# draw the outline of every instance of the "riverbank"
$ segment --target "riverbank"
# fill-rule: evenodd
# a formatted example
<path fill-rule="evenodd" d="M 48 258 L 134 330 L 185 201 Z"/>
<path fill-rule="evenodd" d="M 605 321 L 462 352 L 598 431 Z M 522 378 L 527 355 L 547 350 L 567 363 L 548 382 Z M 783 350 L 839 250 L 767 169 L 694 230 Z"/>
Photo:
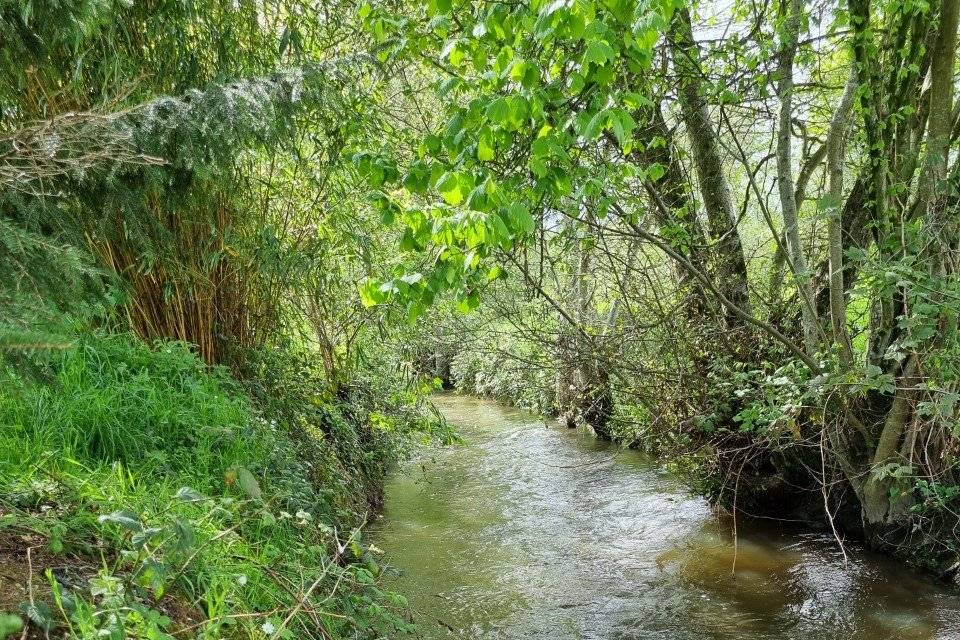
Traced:
<path fill-rule="evenodd" d="M 0 417 L 0 613 L 10 616 L 0 638 L 25 623 L 32 638 L 53 635 L 170 638 L 231 636 L 321 638 L 390 636 L 410 628 L 402 617 L 404 598 L 380 587 L 378 561 L 367 550 L 363 530 L 374 508 L 381 504 L 385 470 L 405 452 L 410 436 L 429 437 L 434 426 L 419 410 L 414 396 L 380 394 L 360 381 L 333 394 L 288 352 L 284 366 L 262 360 L 253 366 L 261 375 L 239 383 L 219 369 L 211 370 L 181 343 L 159 343 L 150 348 L 132 336 L 86 337 L 66 351 L 28 357 L 4 367 Z"/>
<path fill-rule="evenodd" d="M 742 519 L 734 536 L 728 520 L 719 519 L 706 500 L 690 494 L 684 483 L 643 453 L 598 440 L 584 431 L 549 425 L 527 412 L 469 396 L 443 394 L 435 401 L 466 444 L 427 452 L 405 464 L 388 482 L 384 515 L 375 528 L 373 540 L 392 570 L 389 585 L 405 594 L 425 638 L 616 639 L 729 640 L 946 640 L 960 633 L 960 597 L 855 543 L 846 546 L 847 561 L 832 539 L 781 523 L 763 524 Z"/>

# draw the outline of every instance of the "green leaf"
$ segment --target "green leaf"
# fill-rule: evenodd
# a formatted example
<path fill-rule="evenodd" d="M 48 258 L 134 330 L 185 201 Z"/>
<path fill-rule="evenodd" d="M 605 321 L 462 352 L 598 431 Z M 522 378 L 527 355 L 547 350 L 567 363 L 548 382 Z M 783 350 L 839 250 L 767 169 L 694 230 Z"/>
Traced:
<path fill-rule="evenodd" d="M 56 624 L 52 614 L 52 610 L 50 606 L 44 602 L 40 601 L 34 601 L 33 603 L 25 602 L 20 605 L 20 611 L 29 618 L 30 621 L 38 627 L 45 631 L 50 631 L 54 629 Z"/>
<path fill-rule="evenodd" d="M 458 205 L 463 202 L 465 194 L 461 178 L 457 173 L 451 172 L 446 172 L 439 180 L 436 186 L 437 191 L 439 192 L 447 204 L 454 206 Z"/>
<path fill-rule="evenodd" d="M 500 97 L 488 104 L 485 113 L 486 117 L 491 121 L 497 124 L 503 124 L 509 120 L 511 113 L 511 108 L 506 98 Z"/>
<path fill-rule="evenodd" d="M 512 227 L 520 233 L 527 235 L 531 234 L 535 228 L 535 222 L 526 207 L 519 203 L 513 203 L 507 207 L 508 220 L 510 221 Z"/>
<path fill-rule="evenodd" d="M 663 176 L 665 172 L 665 168 L 661 164 L 657 163 L 652 163 L 646 170 L 647 176 L 651 181 L 655 182 Z"/>
<path fill-rule="evenodd" d="M 510 79 L 518 82 L 523 79 L 529 65 L 525 60 L 517 59 L 512 64 L 510 71 Z"/>
<path fill-rule="evenodd" d="M 483 133 L 478 140 L 477 155 L 478 160 L 485 162 L 493 160 L 495 156 L 495 151 L 491 144 L 491 137 L 489 133 Z"/>
<path fill-rule="evenodd" d="M 98 516 L 98 522 L 102 524 L 107 523 L 116 524 L 130 531 L 138 532 L 143 530 L 143 526 L 136 514 L 129 511 L 121 510 L 105 515 Z"/>
<path fill-rule="evenodd" d="M 134 546 L 138 548 L 144 547 L 147 543 L 155 538 L 162 533 L 163 533 L 164 529 L 157 527 L 149 527 L 137 532 L 132 536 L 131 541 Z"/>
<path fill-rule="evenodd" d="M 452 8 L 452 0 L 430 0 L 429 5 L 429 14 L 445 14 L 450 12 Z"/>
<path fill-rule="evenodd" d="M 386 301 L 387 295 L 381 290 L 379 281 L 369 278 L 361 284 L 359 288 L 359 293 L 363 306 L 369 308 L 381 304 Z"/>
<path fill-rule="evenodd" d="M 503 219 L 502 215 L 498 211 L 498 214 L 488 216 L 487 221 L 487 226 L 489 237 L 503 248 L 506 249 L 511 245 L 510 235 L 510 231 Z"/>
<path fill-rule="evenodd" d="M 258 482 L 253 474 L 249 470 L 242 466 L 236 466 L 235 470 L 237 474 L 237 483 L 241 489 L 250 499 L 257 500 L 262 500 L 262 493 Z"/>
<path fill-rule="evenodd" d="M 23 621 L 20 616 L 12 614 L 0 614 L 0 639 L 6 638 L 11 635 L 20 632 L 23 627 Z"/>
<path fill-rule="evenodd" d="M 588 46 L 584 55 L 584 61 L 598 66 L 602 66 L 611 61 L 616 57 L 616 53 L 608 42 L 604 40 L 594 40 Z"/>
<path fill-rule="evenodd" d="M 592 116 L 582 129 L 581 134 L 586 140 L 595 140 L 607 123 L 610 114 L 608 110 L 602 109 Z"/>
<path fill-rule="evenodd" d="M 623 102 L 628 108 L 635 109 L 646 107 L 653 106 L 653 102 L 647 97 L 639 93 L 633 92 L 628 92 L 623 95 Z"/>
<path fill-rule="evenodd" d="M 204 497 L 198 492 L 190 487 L 185 486 L 178 490 L 174 497 L 179 500 L 186 502 L 199 502 L 204 500 Z"/>
<path fill-rule="evenodd" d="M 632 138 L 632 133 L 636 126 L 636 124 L 630 113 L 622 109 L 618 109 L 613 111 L 611 120 L 613 132 L 621 148 L 625 148 Z"/>
<path fill-rule="evenodd" d="M 458 309 L 464 313 L 468 313 L 479 306 L 479 296 L 477 292 L 471 292 L 458 302 Z"/>

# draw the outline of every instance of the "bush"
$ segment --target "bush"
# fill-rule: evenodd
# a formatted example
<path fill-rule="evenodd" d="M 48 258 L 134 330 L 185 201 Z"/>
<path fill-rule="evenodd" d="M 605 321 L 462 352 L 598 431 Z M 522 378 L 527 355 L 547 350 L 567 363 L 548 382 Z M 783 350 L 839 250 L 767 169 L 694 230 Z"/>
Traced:
<path fill-rule="evenodd" d="M 547 414 L 555 413 L 554 401 L 555 383 L 552 368 L 529 366 L 530 362 L 543 358 L 543 354 L 537 346 L 519 340 L 510 342 L 503 352 L 478 351 L 467 349 L 458 352 L 453 358 L 451 364 L 451 376 L 454 385 L 458 390 L 496 399 L 512 405 Z"/>

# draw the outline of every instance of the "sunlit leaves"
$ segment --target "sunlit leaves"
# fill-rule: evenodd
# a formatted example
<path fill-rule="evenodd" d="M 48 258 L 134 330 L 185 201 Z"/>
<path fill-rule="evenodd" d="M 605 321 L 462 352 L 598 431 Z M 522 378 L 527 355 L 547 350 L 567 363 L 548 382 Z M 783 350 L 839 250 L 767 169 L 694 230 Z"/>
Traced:
<path fill-rule="evenodd" d="M 646 175 L 656 180 L 658 168 L 631 167 L 629 163 L 596 166 L 597 151 L 617 147 L 626 155 L 634 148 L 638 113 L 653 107 L 645 77 L 657 39 L 673 12 L 674 0 L 541 1 L 525 4 L 433 0 L 426 6 L 429 19 L 425 41 L 433 48 L 417 52 L 416 60 L 426 56 L 434 61 L 430 70 L 444 69 L 434 84 L 445 110 L 435 130 L 421 139 L 416 156 L 398 176 L 374 157 L 358 159 L 358 167 L 384 195 L 378 199 L 385 219 L 400 223 L 399 249 L 428 263 L 416 282 L 404 280 L 406 273 L 399 268 L 389 280 L 361 284 L 360 293 L 366 306 L 401 300 L 412 314 L 438 294 L 452 290 L 468 311 L 487 280 L 495 280 L 503 274 L 480 265 L 522 245 L 537 232 L 537 212 L 546 208 L 560 212 L 576 207 L 575 199 L 589 197 L 598 203 L 606 197 L 600 187 L 583 188 L 587 181 L 598 175 L 620 180 Z M 393 188 L 404 192 L 400 195 L 390 195 Z"/>
<path fill-rule="evenodd" d="M 615 59 L 616 54 L 610 44 L 604 40 L 594 40 L 588 45 L 583 58 L 584 62 L 594 64 L 598 66 L 605 65 Z"/>
<path fill-rule="evenodd" d="M 437 183 L 436 188 L 443 198 L 446 203 L 454 206 L 463 203 L 466 194 L 472 187 L 469 179 L 465 174 L 454 172 L 449 172 L 442 175 Z"/>
<path fill-rule="evenodd" d="M 495 151 L 493 147 L 492 135 L 488 129 L 481 132 L 478 142 L 477 151 L 477 159 L 483 162 L 485 162 L 493 160 L 495 156 Z"/>
<path fill-rule="evenodd" d="M 507 122 L 510 117 L 511 111 L 507 98 L 503 97 L 499 97 L 489 103 L 486 109 L 486 117 L 495 124 L 503 124 Z"/>

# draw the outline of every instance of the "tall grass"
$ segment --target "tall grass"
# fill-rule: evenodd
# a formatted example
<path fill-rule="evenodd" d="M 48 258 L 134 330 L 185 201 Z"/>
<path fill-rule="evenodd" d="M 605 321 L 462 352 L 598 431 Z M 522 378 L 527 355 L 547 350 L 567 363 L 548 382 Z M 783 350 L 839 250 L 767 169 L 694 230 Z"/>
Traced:
<path fill-rule="evenodd" d="M 86 338 L 74 348 L 52 356 L 41 364 L 40 379 L 26 380 L 9 369 L 3 373 L 4 392 L 0 401 L 0 423 L 5 437 L 14 437 L 20 442 L 19 455 L 38 455 L 52 450 L 66 456 L 91 460 L 136 461 L 140 464 L 155 457 L 178 469 L 190 467 L 201 475 L 213 470 L 195 467 L 211 458 L 206 454 L 217 450 L 220 457 L 235 450 L 250 422 L 250 408 L 229 379 L 219 371 L 209 371 L 183 343 L 163 342 L 154 349 L 127 335 Z"/>
<path fill-rule="evenodd" d="M 373 423 L 384 419 L 364 406 L 338 407 L 333 399 L 321 400 L 299 368 L 259 380 L 256 405 L 243 387 L 220 370 L 209 368 L 182 343 L 159 343 L 150 348 L 131 335 L 98 335 L 82 338 L 72 350 L 1 365 L 0 382 L 0 536 L 8 525 L 44 539 L 48 551 L 88 557 L 109 584 L 123 585 L 122 598 L 87 592 L 73 593 L 79 607 L 50 621 L 75 637 L 168 637 L 147 629 L 147 621 L 171 632 L 178 626 L 153 615 L 171 595 L 197 612 L 197 627 L 179 632 L 178 637 L 269 637 L 285 623 L 297 638 L 396 637 L 408 625 L 393 612 L 403 599 L 378 589 L 376 561 L 361 544 L 359 529 L 367 508 L 364 492 L 372 490 L 391 454 L 390 439 Z M 262 401 L 275 396 L 273 406 Z"/>

